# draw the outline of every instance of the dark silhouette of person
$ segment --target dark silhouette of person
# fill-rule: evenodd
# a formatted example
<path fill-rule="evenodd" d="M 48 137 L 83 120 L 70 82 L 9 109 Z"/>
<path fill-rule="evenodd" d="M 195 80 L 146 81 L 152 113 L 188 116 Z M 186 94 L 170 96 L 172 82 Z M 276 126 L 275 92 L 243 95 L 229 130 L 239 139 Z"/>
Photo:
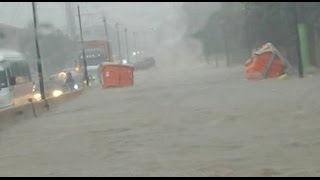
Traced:
<path fill-rule="evenodd" d="M 68 89 L 72 91 L 73 89 L 74 91 L 75 81 L 72 76 L 71 72 L 67 72 L 66 81 L 65 80 L 65 85 Z"/>

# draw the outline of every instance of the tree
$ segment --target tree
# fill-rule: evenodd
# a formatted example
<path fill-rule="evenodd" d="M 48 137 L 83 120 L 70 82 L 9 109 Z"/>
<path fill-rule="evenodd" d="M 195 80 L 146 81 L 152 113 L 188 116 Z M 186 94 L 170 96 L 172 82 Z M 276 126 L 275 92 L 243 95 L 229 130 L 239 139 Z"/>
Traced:
<path fill-rule="evenodd" d="M 229 54 L 233 62 L 242 62 L 240 59 L 245 59 L 250 55 L 249 53 L 252 49 L 261 47 L 265 43 L 270 42 L 280 49 L 281 52 L 288 55 L 287 57 L 294 65 L 297 61 L 296 48 L 296 41 L 297 37 L 296 28 L 297 26 L 294 15 L 295 9 L 295 3 L 289 2 L 221 2 L 221 8 L 213 12 L 209 19 L 207 24 L 192 34 L 195 37 L 203 43 L 204 53 L 207 56 L 225 51 L 225 41 L 229 50 Z M 312 50 L 314 59 L 320 59 L 320 4 L 319 2 L 299 2 L 299 16 L 300 22 L 307 24 L 309 31 L 310 43 L 309 47 L 313 47 Z M 191 16 L 197 14 L 193 12 L 189 12 Z M 245 48 L 246 54 L 242 53 Z M 186 13 L 188 13 L 187 9 L 185 8 Z M 320 61 L 318 63 L 320 66 Z"/>
<path fill-rule="evenodd" d="M 234 63 L 240 59 L 244 61 L 248 58 L 241 55 L 244 48 L 246 48 L 244 32 L 244 21 L 242 8 L 242 4 L 238 2 L 224 2 L 208 3 L 185 3 L 182 9 L 184 12 L 185 17 L 184 20 L 187 25 L 187 35 L 191 36 L 197 39 L 202 43 L 203 47 L 203 53 L 207 58 L 211 56 L 221 55 L 226 53 L 226 49 L 228 48 L 227 56 L 233 58 Z"/>
<path fill-rule="evenodd" d="M 208 23 L 204 28 L 193 34 L 193 36 L 203 42 L 203 51 L 206 56 L 209 56 L 218 53 L 223 53 L 224 51 L 224 43 L 223 34 L 220 23 L 220 12 L 216 12 L 211 15 L 211 16 Z"/>
<path fill-rule="evenodd" d="M 77 59 L 77 53 L 79 49 L 77 42 L 72 40 L 65 34 L 59 30 L 52 28 L 47 28 L 46 33 L 42 32 L 39 27 L 39 39 L 40 52 L 43 64 L 44 74 L 48 76 L 61 70 L 65 68 L 65 66 L 71 64 L 76 57 Z M 33 26 L 29 25 L 25 30 L 22 36 L 20 43 L 20 50 L 25 54 L 28 59 L 34 70 L 36 70 L 36 51 L 34 37 Z M 51 25 L 45 24 L 45 27 L 54 27 Z M 40 27 L 44 27 L 40 25 Z"/>
<path fill-rule="evenodd" d="M 252 34 L 250 41 L 253 44 L 262 44 L 267 42 L 271 42 L 277 46 L 286 46 L 295 42 L 296 35 L 295 32 L 295 27 L 293 16 L 293 12 L 292 7 L 289 6 L 294 3 L 284 2 L 264 2 L 260 3 L 254 2 L 245 2 L 244 5 L 244 10 L 247 15 L 247 24 L 249 27 L 248 29 L 250 30 L 249 34 Z"/>
<path fill-rule="evenodd" d="M 245 10 L 248 15 L 248 25 L 250 26 L 251 34 L 253 35 L 250 40 L 251 44 L 255 43 L 261 44 L 267 41 L 271 42 L 279 47 L 283 47 L 288 53 L 288 54 L 292 56 L 288 59 L 294 64 L 296 63 L 296 52 L 295 48 L 297 35 L 295 30 L 297 25 L 294 18 L 295 7 L 295 3 L 289 2 L 245 2 L 244 4 Z M 320 47 L 318 38 L 320 33 L 320 2 L 298 2 L 298 10 L 299 22 L 306 24 L 309 28 L 310 46 L 313 53 L 316 60 L 315 53 L 320 50 L 320 49 L 316 47 Z"/>
<path fill-rule="evenodd" d="M 204 54 L 207 56 L 211 56 L 217 54 L 226 54 L 228 60 L 236 63 L 240 63 L 244 62 L 247 58 L 248 54 L 243 53 L 246 48 L 245 38 L 244 17 L 242 9 L 242 4 L 238 2 L 221 2 L 220 8 L 213 12 L 210 17 L 206 25 L 201 29 L 197 32 L 192 35 L 199 39 L 203 43 L 204 49 Z"/>

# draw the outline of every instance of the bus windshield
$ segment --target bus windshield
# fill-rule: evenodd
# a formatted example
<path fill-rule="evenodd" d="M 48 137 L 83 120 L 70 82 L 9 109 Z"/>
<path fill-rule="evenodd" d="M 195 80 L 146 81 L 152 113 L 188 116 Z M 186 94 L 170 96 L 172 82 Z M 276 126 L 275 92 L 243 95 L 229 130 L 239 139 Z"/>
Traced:
<path fill-rule="evenodd" d="M 5 71 L 1 66 L 0 69 L 0 89 L 3 88 L 8 87 L 7 78 Z"/>

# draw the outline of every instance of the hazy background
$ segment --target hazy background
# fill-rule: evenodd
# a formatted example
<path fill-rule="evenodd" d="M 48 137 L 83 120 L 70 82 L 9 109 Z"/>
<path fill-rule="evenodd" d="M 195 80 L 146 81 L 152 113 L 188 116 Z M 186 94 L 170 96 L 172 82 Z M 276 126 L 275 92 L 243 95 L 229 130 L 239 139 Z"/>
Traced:
<path fill-rule="evenodd" d="M 39 24 L 52 24 L 51 28 L 41 30 L 40 40 L 41 52 L 43 56 L 44 68 L 49 74 L 62 68 L 71 67 L 79 50 L 79 25 L 77 17 L 77 5 L 80 5 L 84 37 L 85 40 L 94 39 L 105 40 L 105 34 L 102 17 L 106 16 L 113 53 L 119 55 L 118 45 L 115 28 L 115 24 L 119 23 L 121 49 L 122 55 L 126 59 L 126 52 L 124 28 L 128 29 L 129 52 L 130 57 L 134 51 L 145 51 L 144 55 L 154 57 L 159 67 L 164 69 L 169 68 L 186 67 L 200 63 L 215 64 L 220 60 L 223 66 L 243 65 L 250 56 L 253 49 L 258 48 L 268 42 L 272 42 L 293 65 L 297 66 L 296 40 L 297 36 L 295 29 L 294 12 L 293 3 L 287 2 L 267 2 L 263 3 L 251 2 L 78 2 L 72 2 L 72 12 L 70 17 L 74 20 L 74 30 L 70 31 L 65 2 L 41 2 L 37 4 Z M 0 6 L 2 10 L 0 14 L 0 25 L 5 24 L 20 27 L 23 35 L 17 39 L 21 41 L 18 50 L 28 55 L 32 66 L 35 55 L 31 2 L 1 2 Z M 308 2 L 303 4 L 300 11 L 302 19 L 308 27 L 310 57 L 311 65 L 320 67 L 320 22 L 319 3 Z M 0 44 L 5 45 L 13 42 L 14 36 L 6 36 L 7 41 L 1 40 Z M 136 44 L 134 40 L 133 31 L 137 33 Z"/>
<path fill-rule="evenodd" d="M 124 38 L 123 28 L 128 27 L 129 36 L 129 43 L 130 55 L 133 50 L 134 45 L 132 31 L 138 31 L 137 45 L 139 49 L 144 49 L 149 56 L 154 56 L 160 66 L 166 67 L 181 66 L 187 65 L 193 61 L 203 62 L 202 47 L 201 42 L 189 36 L 203 27 L 211 14 L 220 4 L 214 2 L 208 3 L 193 3 L 191 7 L 185 7 L 185 2 L 96 2 L 92 3 L 84 2 L 74 3 L 72 5 L 74 10 L 75 26 L 75 32 L 78 36 L 79 29 L 76 6 L 80 4 L 85 39 L 105 38 L 102 17 L 106 16 L 109 29 L 109 35 L 112 42 L 113 50 L 115 54 L 118 52 L 116 38 L 115 23 L 120 23 L 120 32 L 123 57 L 125 53 Z M 7 24 L 23 28 L 32 22 L 32 11 L 31 2 L 1 2 L 0 23 Z M 39 23 L 47 23 L 51 24 L 56 28 L 67 34 L 67 24 L 66 7 L 64 2 L 41 2 L 37 3 Z M 88 29 L 93 32 L 92 34 L 86 33 Z M 93 34 L 95 36 L 90 38 Z"/>

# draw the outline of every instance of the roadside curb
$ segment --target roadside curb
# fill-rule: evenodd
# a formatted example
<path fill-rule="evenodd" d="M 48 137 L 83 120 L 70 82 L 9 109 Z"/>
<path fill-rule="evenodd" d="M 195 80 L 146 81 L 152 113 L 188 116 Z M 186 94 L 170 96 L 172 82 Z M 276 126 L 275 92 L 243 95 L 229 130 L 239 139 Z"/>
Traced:
<path fill-rule="evenodd" d="M 35 118 L 33 113 L 33 109 L 32 106 L 33 104 L 35 110 L 36 116 L 38 116 L 46 112 L 48 112 L 48 110 L 45 106 L 45 105 L 44 101 L 40 101 L 38 102 L 34 102 L 21 105 L 6 109 L 2 110 L 0 110 L 0 130 L 10 125 L 18 123 L 18 122 L 23 120 Z M 51 109 L 57 106 L 62 104 L 62 103 L 70 100 L 82 95 L 85 90 L 81 89 L 76 91 L 64 94 L 60 96 L 55 98 L 53 97 L 47 99 L 47 100 Z"/>

